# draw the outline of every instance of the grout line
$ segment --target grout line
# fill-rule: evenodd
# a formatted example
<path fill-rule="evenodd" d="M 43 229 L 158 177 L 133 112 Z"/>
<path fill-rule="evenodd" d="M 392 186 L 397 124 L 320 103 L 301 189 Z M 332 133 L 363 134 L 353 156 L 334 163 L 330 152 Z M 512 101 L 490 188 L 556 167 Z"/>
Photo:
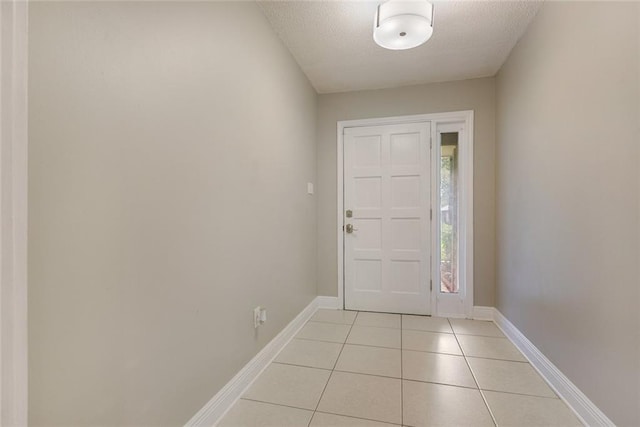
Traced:
<path fill-rule="evenodd" d="M 530 363 L 527 361 L 490 357 L 486 357 L 471 355 L 465 355 L 463 351 L 459 354 L 448 353 L 424 350 L 419 350 L 407 348 L 403 350 L 423 353 L 440 354 L 449 356 L 468 357 L 477 359 L 481 359 L 501 361 L 515 362 L 520 363 Z M 379 348 L 390 349 L 394 349 L 398 350 L 401 347 L 387 347 L 376 345 L 353 343 L 347 343 L 345 338 L 345 342 L 340 342 L 323 340 L 307 338 L 296 337 L 293 339 L 298 340 L 311 341 L 327 343 L 341 345 L 346 344 L 354 346 L 358 346 Z M 428 331 L 417 331 L 419 332 L 430 332 Z M 411 331 L 415 331 L 417 330 L 408 330 Z M 451 335 L 456 335 L 454 334 L 448 334 Z"/>
<path fill-rule="evenodd" d="M 403 378 L 403 381 L 418 383 L 429 384 L 440 385 L 450 387 L 460 388 L 470 390 L 480 390 L 476 387 L 472 387 L 453 384 L 447 383 L 438 382 L 430 381 L 425 381 L 408 378 Z"/>
<path fill-rule="evenodd" d="M 276 364 L 288 366 L 299 367 L 311 369 L 314 369 L 326 371 L 332 371 L 332 369 L 330 368 L 325 368 L 314 366 L 304 365 L 293 363 L 281 362 L 277 361 L 273 361 L 272 364 Z"/>
<path fill-rule="evenodd" d="M 331 412 L 323 411 L 315 411 L 317 412 L 325 414 L 335 415 L 347 418 L 351 418 L 361 420 L 371 421 L 379 423 L 383 423 L 395 426 L 403 426 L 400 424 L 393 423 L 391 422 L 378 420 L 370 418 L 356 417 L 356 416 L 340 414 Z"/>
<path fill-rule="evenodd" d="M 546 399 L 559 399 L 558 397 L 546 396 L 535 395 L 522 393 L 512 392 L 502 390 L 486 389 L 481 389 L 477 387 L 472 387 L 453 384 L 440 382 L 419 380 L 408 378 L 403 378 L 403 381 L 439 385 L 450 387 L 463 388 L 463 389 L 493 392 L 505 394 L 524 396 L 530 397 L 534 397 Z M 369 374 L 361 374 L 364 375 L 371 375 Z M 384 377 L 387 378 L 393 378 L 391 377 Z M 376 374 L 371 376 L 377 376 Z"/>
<path fill-rule="evenodd" d="M 403 368 L 402 349 L 401 352 L 401 377 L 360 372 L 338 369 L 335 368 L 338 358 L 334 364 L 334 368 L 323 368 L 312 366 L 295 364 L 293 363 L 286 363 L 274 361 L 273 364 L 306 368 L 325 371 L 346 373 L 350 374 L 370 376 L 389 379 L 397 379 L 414 382 L 441 385 L 474 390 L 478 390 L 525 396 L 533 397 L 537 397 L 549 399 L 560 399 L 556 396 L 545 396 L 527 393 L 515 392 L 496 389 L 481 389 L 477 387 L 473 387 L 443 382 L 422 380 L 404 377 Z M 462 356 L 452 355 L 455 357 L 464 357 Z M 388 349 L 391 350 L 399 350 L 397 349 Z M 432 353 L 435 354 L 442 354 L 440 353 Z M 447 354 L 443 355 L 452 356 Z M 345 346 L 351 344 L 345 344 Z"/>
<path fill-rule="evenodd" d="M 497 427 L 498 425 L 497 421 L 482 390 L 480 387 L 475 374 L 471 368 L 466 356 L 462 350 L 462 347 L 459 342 L 457 335 L 454 332 L 454 336 L 464 356 L 466 365 L 470 371 L 482 398 L 485 405 L 490 415 L 495 426 Z M 449 319 L 447 319 L 451 326 L 453 330 L 453 327 Z"/>
<path fill-rule="evenodd" d="M 365 327 L 370 328 L 390 329 L 399 330 L 401 329 L 401 327 L 385 326 L 372 325 L 364 324 L 355 324 L 355 319 L 353 324 L 351 326 Z M 341 323 L 325 321 L 314 320 L 310 320 L 306 323 L 312 322 L 310 323 L 318 323 L 336 325 L 340 325 L 349 326 L 351 325 L 347 323 Z M 442 332 L 445 333 L 450 333 L 448 332 Z"/>
<path fill-rule="evenodd" d="M 399 347 L 392 347 L 377 345 L 372 345 L 364 344 L 349 342 L 345 342 L 345 344 L 349 345 L 365 347 L 369 347 L 385 349 L 398 350 L 401 348 Z"/>
<path fill-rule="evenodd" d="M 470 355 L 466 355 L 467 358 L 472 359 L 490 360 L 494 361 L 507 362 L 519 363 L 524 364 L 530 364 L 528 361 L 524 360 L 525 361 L 519 360 L 505 359 L 501 359 L 486 357 L 482 357 Z"/>
<path fill-rule="evenodd" d="M 359 325 L 355 325 L 355 326 L 363 328 L 369 328 L 382 329 L 401 330 L 401 328 L 394 327 L 382 326 L 367 325 L 357 324 Z"/>
<path fill-rule="evenodd" d="M 335 344 L 341 345 L 345 343 L 346 339 L 345 337 L 345 341 L 339 341 L 341 342 L 336 341 L 332 341 L 317 339 L 307 338 L 297 337 L 293 339 L 300 340 L 302 340 L 319 342 Z M 350 325 L 346 325 L 344 326 L 348 326 Z"/>
<path fill-rule="evenodd" d="M 261 403 L 266 404 L 283 407 L 284 407 L 312 412 L 313 412 L 313 410 L 308 408 L 305 408 L 289 405 L 278 403 L 274 403 L 272 402 L 255 399 L 243 397 L 242 397 L 238 400 L 243 400 Z"/>
<path fill-rule="evenodd" d="M 538 398 L 545 399 L 557 400 L 561 400 L 559 397 L 555 396 L 544 396 L 529 394 L 524 393 L 512 392 L 502 390 L 486 389 L 481 389 L 479 390 L 484 391 L 498 393 L 505 394 L 522 396 Z"/>
<path fill-rule="evenodd" d="M 332 370 L 333 371 L 335 371 L 335 369 L 343 351 L 347 343 L 347 341 L 350 335 L 354 325 L 357 318 L 357 314 L 355 319 L 354 317 L 354 322 L 351 326 L 343 344 L 342 345 L 340 352 L 334 363 Z"/>
<path fill-rule="evenodd" d="M 310 427 L 312 422 L 315 417 L 317 412 L 315 411 L 313 411 L 311 416 L 307 425 L 307 427 Z"/>
<path fill-rule="evenodd" d="M 440 382 L 418 380 L 410 378 L 404 378 L 387 376 L 375 374 L 366 373 L 349 371 L 340 370 L 336 370 L 333 372 L 345 373 L 354 375 L 371 376 L 378 378 L 390 379 L 406 381 L 419 383 L 439 385 L 466 389 L 471 390 L 480 390 L 476 387 L 464 386 L 460 385 Z M 516 393 L 506 392 L 502 391 L 502 393 L 513 394 L 520 394 Z M 486 390 L 489 391 L 498 391 L 496 390 Z M 534 396 L 537 397 L 542 397 L 540 396 Z"/>
<path fill-rule="evenodd" d="M 354 319 L 353 323 L 351 324 L 345 340 L 342 344 L 339 354 L 334 363 L 333 367 L 325 385 L 319 398 L 315 408 L 307 426 L 309 427 L 317 410 L 327 388 L 339 360 L 346 344 L 346 342 L 352 330 L 356 320 L 359 312 Z"/>
<path fill-rule="evenodd" d="M 466 333 L 452 332 L 457 335 L 469 336 L 487 338 L 506 339 L 508 340 L 509 339 L 505 336 L 504 335 L 500 336 L 489 335 L 475 334 Z"/>
<path fill-rule="evenodd" d="M 410 315 L 412 314 L 408 314 L 399 312 L 389 312 L 373 311 L 361 310 L 357 310 L 358 313 L 363 313 L 380 314 L 387 315 L 385 314 L 402 316 L 405 315 Z M 431 317 L 430 315 L 414 315 L 417 316 Z"/>
<path fill-rule="evenodd" d="M 462 354 L 457 354 L 434 351 L 420 350 L 419 350 L 408 348 L 403 349 L 406 351 L 418 353 L 434 354 L 439 355 L 457 357 L 463 357 L 465 356 L 461 353 Z"/>
<path fill-rule="evenodd" d="M 420 329 L 406 328 L 401 329 L 404 331 L 422 332 L 431 333 L 446 334 L 451 335 L 455 334 L 453 332 L 441 331 L 436 331 Z"/>
<path fill-rule="evenodd" d="M 336 322 L 321 320 L 310 320 L 306 323 L 310 322 L 313 323 L 318 323 L 335 325 L 339 325 L 350 326 L 351 324 L 352 323 L 340 322 Z"/>

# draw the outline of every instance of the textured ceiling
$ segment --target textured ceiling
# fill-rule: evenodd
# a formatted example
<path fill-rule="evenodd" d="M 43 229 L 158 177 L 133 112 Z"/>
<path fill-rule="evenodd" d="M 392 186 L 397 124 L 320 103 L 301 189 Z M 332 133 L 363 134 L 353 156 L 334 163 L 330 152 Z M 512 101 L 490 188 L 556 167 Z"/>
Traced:
<path fill-rule="evenodd" d="M 535 15 L 541 3 L 537 1 L 435 1 L 434 33 L 431 39 L 418 48 L 402 51 L 390 51 L 377 46 L 372 39 L 373 22 L 377 1 L 307 1 L 259 1 L 262 11 L 319 93 L 326 93 L 391 87 L 492 76 L 496 73 Z"/>

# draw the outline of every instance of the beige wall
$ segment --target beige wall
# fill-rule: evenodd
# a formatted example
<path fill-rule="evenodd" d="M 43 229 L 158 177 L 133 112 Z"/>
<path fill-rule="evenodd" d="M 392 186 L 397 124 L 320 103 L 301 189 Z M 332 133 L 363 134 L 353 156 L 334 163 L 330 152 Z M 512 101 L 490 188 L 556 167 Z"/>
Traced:
<path fill-rule="evenodd" d="M 318 210 L 318 294 L 332 296 L 337 295 L 337 179 L 336 164 L 337 160 L 336 137 L 338 121 L 345 120 L 465 110 L 475 110 L 474 207 L 474 253 L 475 263 L 474 280 L 476 305 L 493 306 L 494 302 L 495 262 L 494 183 L 495 97 L 495 80 L 491 78 L 478 79 L 398 88 L 323 95 L 319 95 L 317 132 Z"/>
<path fill-rule="evenodd" d="M 566 3 L 546 2 L 497 77 L 497 307 L 616 424 L 623 426 L 640 426 L 640 381 L 639 259 L 639 115 L 640 83 L 638 3 Z"/>
<path fill-rule="evenodd" d="M 29 416 L 31 425 L 182 425 L 316 295 L 315 199 L 306 193 L 306 183 L 315 179 L 316 94 L 254 3 L 37 2 L 30 4 L 29 229 Z M 255 333 L 252 322 L 252 308 L 260 304 L 268 307 L 269 321 Z"/>

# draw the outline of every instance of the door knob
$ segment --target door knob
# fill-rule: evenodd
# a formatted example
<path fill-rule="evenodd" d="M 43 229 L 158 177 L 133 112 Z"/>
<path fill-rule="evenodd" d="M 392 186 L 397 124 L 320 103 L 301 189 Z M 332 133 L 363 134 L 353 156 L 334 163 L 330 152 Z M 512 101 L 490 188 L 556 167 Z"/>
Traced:
<path fill-rule="evenodd" d="M 354 228 L 352 224 L 347 224 L 346 227 L 346 233 L 350 234 L 357 230 L 358 229 Z"/>

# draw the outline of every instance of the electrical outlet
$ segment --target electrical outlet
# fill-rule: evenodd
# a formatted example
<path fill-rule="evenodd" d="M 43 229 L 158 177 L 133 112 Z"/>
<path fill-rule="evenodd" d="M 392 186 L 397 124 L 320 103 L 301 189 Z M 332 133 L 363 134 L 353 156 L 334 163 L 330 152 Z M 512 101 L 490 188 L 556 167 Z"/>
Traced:
<path fill-rule="evenodd" d="M 253 312 L 254 324 L 254 328 L 258 328 L 258 327 L 266 322 L 267 318 L 267 309 L 259 306 L 255 308 L 254 308 Z"/>

